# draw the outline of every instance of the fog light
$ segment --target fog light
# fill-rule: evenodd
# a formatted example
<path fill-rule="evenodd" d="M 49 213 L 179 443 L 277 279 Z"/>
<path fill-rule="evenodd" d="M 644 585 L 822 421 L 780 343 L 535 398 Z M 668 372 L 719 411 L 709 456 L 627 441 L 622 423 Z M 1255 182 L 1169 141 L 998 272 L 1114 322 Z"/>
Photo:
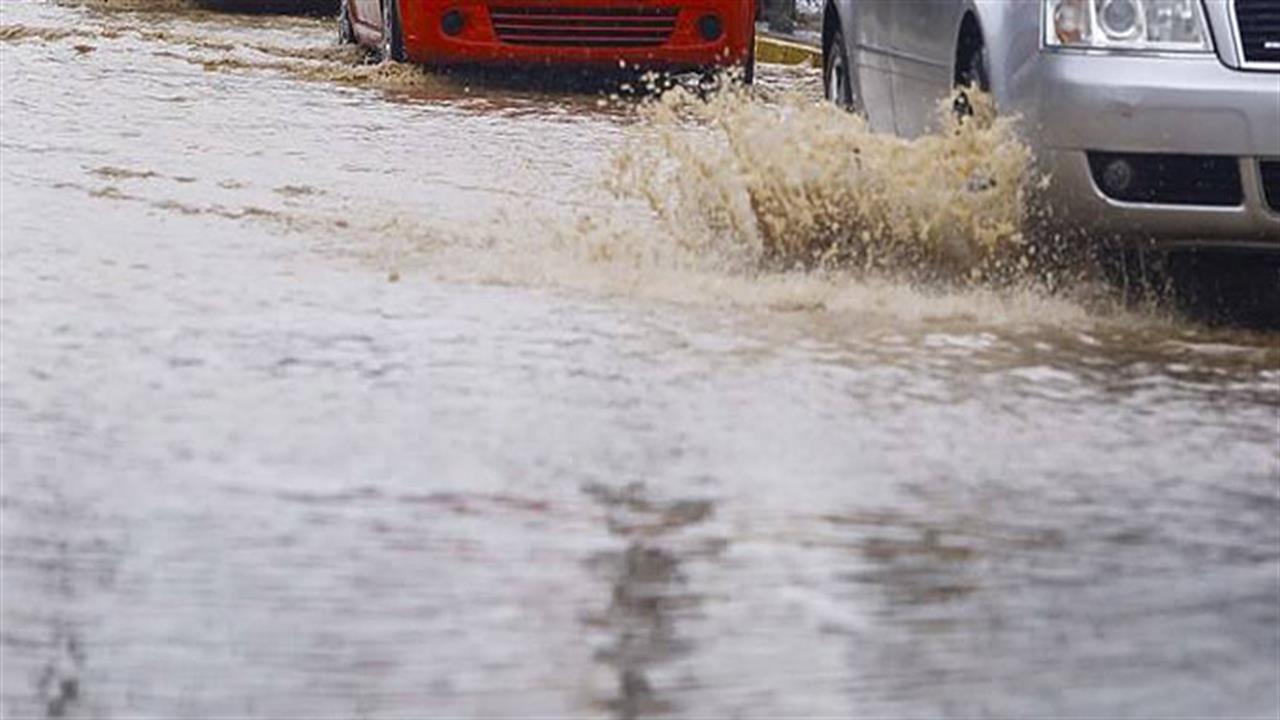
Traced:
<path fill-rule="evenodd" d="M 1225 156 L 1088 152 L 1087 156 L 1091 174 L 1097 189 L 1111 200 L 1171 205 L 1241 206 L 1244 201 L 1241 160 L 1234 156 Z"/>
<path fill-rule="evenodd" d="M 1107 164 L 1103 170 L 1102 177 L 1104 188 L 1110 196 L 1124 196 L 1134 184 L 1134 169 L 1128 161 L 1120 159 L 1116 159 Z"/>
<path fill-rule="evenodd" d="M 702 38 L 708 41 L 712 41 L 720 39 L 724 31 L 722 20 L 716 15 L 712 14 L 708 14 L 699 19 L 698 24 L 698 29 Z"/>
<path fill-rule="evenodd" d="M 441 21 L 441 28 L 444 34 L 450 36 L 456 36 L 460 34 L 465 26 L 465 18 L 461 12 L 457 10 L 450 10 L 443 15 Z"/>

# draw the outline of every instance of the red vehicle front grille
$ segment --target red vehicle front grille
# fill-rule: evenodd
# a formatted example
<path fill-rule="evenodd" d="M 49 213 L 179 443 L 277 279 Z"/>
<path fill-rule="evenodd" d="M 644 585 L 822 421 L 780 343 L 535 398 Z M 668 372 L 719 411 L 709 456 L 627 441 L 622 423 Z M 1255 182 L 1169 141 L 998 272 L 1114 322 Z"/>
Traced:
<path fill-rule="evenodd" d="M 675 28 L 679 8 L 553 7 L 533 6 L 491 7 L 490 15 L 495 33 L 502 42 L 518 45 L 587 47 L 634 47 L 659 46 L 668 42 Z"/>

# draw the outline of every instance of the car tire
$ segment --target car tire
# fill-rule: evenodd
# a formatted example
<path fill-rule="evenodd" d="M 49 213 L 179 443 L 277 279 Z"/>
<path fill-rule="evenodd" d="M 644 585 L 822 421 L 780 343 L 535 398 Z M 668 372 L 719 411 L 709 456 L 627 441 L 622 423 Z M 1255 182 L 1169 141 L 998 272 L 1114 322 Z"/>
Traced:
<path fill-rule="evenodd" d="M 743 85 L 750 86 L 754 84 L 756 72 L 756 59 L 757 55 L 756 50 L 757 36 L 753 23 L 748 42 L 748 53 L 746 58 L 743 63 L 742 68 L 741 80 Z"/>
<path fill-rule="evenodd" d="M 404 47 L 399 8 L 399 0 L 384 0 L 383 7 L 383 28 L 381 46 L 381 56 L 384 61 L 405 62 L 407 58 Z"/>
<path fill-rule="evenodd" d="M 346 45 L 355 44 L 356 40 L 349 5 L 349 0 L 340 0 L 337 18 L 338 43 L 342 45 Z"/>
<path fill-rule="evenodd" d="M 986 58 L 987 53 L 985 46 L 980 46 L 970 53 L 965 64 L 960 73 L 960 83 L 962 87 L 974 87 L 983 92 L 990 92 L 990 84 Z"/>
<path fill-rule="evenodd" d="M 956 93 L 953 108 L 956 115 L 961 118 L 973 117 L 974 108 L 970 95 L 975 89 L 979 92 L 985 93 L 990 92 L 990 84 L 987 66 L 985 46 L 979 45 L 972 51 L 957 72 L 956 87 Z"/>
<path fill-rule="evenodd" d="M 852 75 L 842 31 L 838 29 L 832 33 L 827 46 L 824 50 L 824 94 L 827 100 L 848 111 L 858 110 L 852 86 Z"/>

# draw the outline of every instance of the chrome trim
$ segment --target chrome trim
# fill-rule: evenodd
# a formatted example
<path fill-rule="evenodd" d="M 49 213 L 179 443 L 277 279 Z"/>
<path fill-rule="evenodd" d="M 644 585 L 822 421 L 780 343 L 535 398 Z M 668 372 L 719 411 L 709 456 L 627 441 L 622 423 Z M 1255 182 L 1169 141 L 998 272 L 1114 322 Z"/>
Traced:
<path fill-rule="evenodd" d="M 1212 59 L 1217 62 L 1217 54 L 1212 50 L 1159 50 L 1108 48 L 1077 46 L 1043 46 L 1040 51 L 1047 54 L 1076 55 L 1083 56 L 1110 57 L 1159 58 L 1177 60 L 1195 60 L 1200 61 Z"/>
<path fill-rule="evenodd" d="M 1244 50 L 1242 36 L 1239 19 L 1236 10 L 1237 0 L 1228 0 L 1228 9 L 1231 27 L 1231 34 L 1240 69 L 1251 70 L 1280 71 L 1280 62 L 1252 62 L 1248 60 Z"/>

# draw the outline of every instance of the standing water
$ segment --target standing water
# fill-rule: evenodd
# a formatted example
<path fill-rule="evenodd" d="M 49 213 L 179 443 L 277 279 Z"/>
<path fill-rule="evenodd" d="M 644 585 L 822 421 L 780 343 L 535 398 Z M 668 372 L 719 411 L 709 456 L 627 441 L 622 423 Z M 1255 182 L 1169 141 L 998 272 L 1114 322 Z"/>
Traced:
<path fill-rule="evenodd" d="M 989 181 L 949 202 L 921 202 L 931 167 L 895 174 L 884 163 L 940 157 L 936 172 L 999 179 L 1026 160 L 998 127 L 912 144 L 867 137 L 853 121 L 788 98 L 815 90 L 812 73 L 767 67 L 757 98 L 647 107 L 591 92 L 366 64 L 358 51 L 333 46 L 328 20 L 220 15 L 142 0 L 74 5 L 8 0 L 0 8 L 0 333 L 0 457 L 3 558 L 0 706 L 5 717 L 841 716 L 1274 717 L 1280 712 L 1280 351 L 1275 334 L 1203 328 L 1157 311 L 1136 312 L 1012 282 L 966 283 L 1021 242 L 1004 220 L 1020 200 Z M 859 175 L 831 151 L 853 143 L 867 159 Z M 895 280 L 907 260 L 938 271 Z"/>

